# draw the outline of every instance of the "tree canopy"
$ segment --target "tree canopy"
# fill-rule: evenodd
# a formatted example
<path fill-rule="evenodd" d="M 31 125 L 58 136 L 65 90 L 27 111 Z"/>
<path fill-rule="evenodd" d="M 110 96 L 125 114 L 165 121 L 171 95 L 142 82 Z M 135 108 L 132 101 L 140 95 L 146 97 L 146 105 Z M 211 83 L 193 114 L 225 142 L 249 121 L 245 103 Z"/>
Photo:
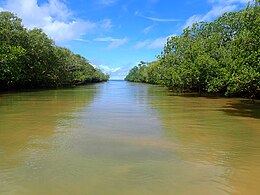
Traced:
<path fill-rule="evenodd" d="M 53 40 L 48 37 L 41 29 L 34 29 L 30 30 L 25 28 L 22 23 L 22 20 L 14 14 L 10 12 L 0 12 L 0 89 L 19 88 L 51 87 L 55 86 L 74 85 L 95 82 L 107 81 L 110 77 L 91 65 L 88 60 L 81 56 L 72 52 L 68 49 L 56 46 Z"/>
<path fill-rule="evenodd" d="M 148 63 L 141 66 L 135 67 L 130 71 L 125 80 L 136 82 L 145 82 L 165 85 L 169 88 L 179 91 L 196 91 L 200 92 L 225 94 L 227 96 L 232 96 L 237 95 L 254 97 L 259 96 L 260 84 L 260 5 L 258 0 L 255 0 L 254 3 L 248 3 L 246 8 L 235 12 L 225 13 L 214 21 L 209 23 L 203 22 L 195 23 L 190 27 L 186 28 L 180 36 L 169 37 L 163 51 L 156 62 Z"/>

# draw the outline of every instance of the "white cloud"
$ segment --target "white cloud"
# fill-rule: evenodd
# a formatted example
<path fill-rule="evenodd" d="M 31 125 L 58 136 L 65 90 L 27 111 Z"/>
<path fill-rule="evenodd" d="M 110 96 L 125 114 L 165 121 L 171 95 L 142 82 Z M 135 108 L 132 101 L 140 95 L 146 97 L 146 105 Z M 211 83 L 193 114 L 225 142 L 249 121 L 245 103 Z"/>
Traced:
<path fill-rule="evenodd" d="M 158 48 L 163 48 L 167 41 L 167 38 L 169 37 L 161 37 L 159 38 L 158 38 L 151 42 L 148 46 L 149 49 L 158 49 L 156 48 L 160 49 Z"/>
<path fill-rule="evenodd" d="M 208 12 L 204 15 L 194 15 L 189 18 L 186 22 L 184 26 L 185 28 L 189 26 L 193 26 L 191 25 L 196 22 L 200 22 L 203 21 L 208 22 L 222 15 L 223 13 L 228 12 L 234 11 L 237 7 L 236 5 L 230 5 L 226 6 L 215 6 Z"/>
<path fill-rule="evenodd" d="M 122 64 L 122 66 L 118 67 L 111 67 L 108 65 L 103 64 L 95 60 L 90 60 L 94 63 L 92 64 L 100 64 L 98 65 L 92 65 L 96 68 L 100 69 L 105 73 L 109 74 L 110 75 L 110 79 L 115 80 L 120 80 L 124 79 L 129 72 L 133 66 L 137 65 L 139 61 L 126 63 L 127 64 Z"/>
<path fill-rule="evenodd" d="M 103 38 L 98 38 L 94 39 L 94 41 L 101 42 L 112 42 L 117 40 L 119 40 L 111 37 L 101 37 Z"/>
<path fill-rule="evenodd" d="M 176 22 L 180 21 L 179 19 L 171 18 L 164 18 L 150 17 L 142 15 L 143 14 L 139 11 L 135 11 L 134 15 L 137 16 L 150 20 L 156 22 Z"/>
<path fill-rule="evenodd" d="M 177 36 L 175 35 L 169 35 L 171 36 L 164 37 L 160 37 L 154 40 L 146 40 L 138 42 L 135 46 L 136 49 L 140 49 L 144 48 L 149 49 L 162 49 L 164 47 L 166 43 L 168 38 L 173 36 Z"/>
<path fill-rule="evenodd" d="M 98 22 L 84 21 L 73 17 L 72 13 L 63 2 L 62 0 L 50 0 L 43 4 L 38 4 L 38 0 L 6 0 L 2 5 L 3 5 L 2 9 L 16 13 L 22 19 L 25 26 L 30 29 L 36 28 L 40 28 L 53 39 L 57 42 L 61 42 L 73 40 L 80 39 L 82 35 L 85 35 L 91 32 L 99 26 L 104 30 L 111 29 L 112 25 L 111 21 L 108 19 Z"/>
<path fill-rule="evenodd" d="M 114 68 L 110 68 L 109 66 L 103 65 L 97 65 L 99 66 L 95 66 L 100 69 L 106 73 L 111 74 L 109 73 L 114 73 L 120 71 L 121 68 L 120 67 Z"/>
<path fill-rule="evenodd" d="M 128 39 L 126 37 L 122 39 L 118 39 L 110 37 L 101 37 L 103 38 L 98 38 L 94 39 L 94 41 L 101 42 L 110 42 L 109 46 L 106 48 L 110 49 L 113 49 L 125 44 L 126 42 L 127 44 Z"/>
<path fill-rule="evenodd" d="M 118 72 L 122 69 L 119 67 L 118 68 L 114 68 L 111 72 L 113 73 Z"/>
<path fill-rule="evenodd" d="M 152 17 L 142 16 L 142 17 L 147 19 L 150 20 L 158 22 L 175 22 L 180 21 L 180 20 L 172 18 L 160 18 Z"/>
<path fill-rule="evenodd" d="M 146 34 L 147 34 L 152 30 L 154 26 L 152 25 L 150 26 L 149 26 L 143 29 L 143 33 Z"/>
<path fill-rule="evenodd" d="M 120 80 L 124 79 L 129 72 L 132 68 L 135 65 L 139 63 L 135 62 L 133 63 L 128 63 L 120 67 L 121 68 L 116 71 L 112 73 L 110 73 L 110 79 L 119 80 Z"/>
<path fill-rule="evenodd" d="M 204 15 L 202 19 L 206 21 L 209 21 L 221 15 L 226 12 L 230 12 L 235 10 L 238 7 L 235 5 L 231 5 L 227 6 L 223 6 L 225 7 L 219 6 L 213 7 L 212 10 L 211 10 L 205 15 Z"/>
<path fill-rule="evenodd" d="M 185 24 L 184 27 L 185 28 L 189 26 L 192 26 L 193 23 L 198 22 L 204 21 L 207 22 L 211 21 L 216 18 L 222 15 L 223 13 L 228 12 L 235 11 L 239 6 L 244 5 L 250 1 L 248 0 L 208 0 L 209 3 L 212 4 L 212 8 L 210 11 L 203 15 L 194 15 L 189 18 L 188 19 Z"/>
<path fill-rule="evenodd" d="M 78 38 L 73 40 L 75 40 L 76 41 L 85 42 L 89 42 L 91 41 L 84 39 Z"/>
<path fill-rule="evenodd" d="M 138 42 L 135 46 L 135 49 L 139 49 L 147 47 L 151 42 L 150 40 L 144 40 L 146 41 L 142 41 Z"/>
<path fill-rule="evenodd" d="M 78 39 L 87 32 L 89 32 L 95 28 L 96 27 L 96 23 L 86 22 L 74 21 L 66 23 L 64 22 L 57 21 L 53 21 L 53 22 L 46 24 L 42 27 L 44 31 L 45 32 L 52 38 L 56 41 L 59 42 L 65 41 L 68 40 Z"/>
<path fill-rule="evenodd" d="M 126 38 L 122 38 L 124 39 L 118 39 L 112 42 L 108 47 L 108 49 L 111 49 L 116 48 L 120 46 L 125 44 L 126 42 L 127 44 L 128 39 Z"/>
<path fill-rule="evenodd" d="M 65 20 L 70 16 L 73 14 L 71 12 L 64 3 L 60 0 L 49 0 L 47 4 L 46 2 L 42 7 L 42 9 L 46 9 L 44 10 L 49 13 L 52 16 L 56 17 L 56 19 L 61 20 Z M 38 0 L 34 1 L 34 5 L 37 5 L 37 1 Z"/>

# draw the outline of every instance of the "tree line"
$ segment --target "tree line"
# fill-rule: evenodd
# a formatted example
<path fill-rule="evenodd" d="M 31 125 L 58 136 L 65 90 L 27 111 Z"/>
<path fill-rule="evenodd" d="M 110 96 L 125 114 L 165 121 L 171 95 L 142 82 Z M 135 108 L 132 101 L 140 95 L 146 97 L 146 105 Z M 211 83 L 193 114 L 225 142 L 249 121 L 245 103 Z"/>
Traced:
<path fill-rule="evenodd" d="M 253 2 L 248 4 L 246 8 L 235 12 L 224 13 L 224 14 L 212 22 L 203 22 L 195 23 L 190 27 L 185 28 L 181 35 L 168 38 L 167 42 L 161 54 L 157 57 L 157 61 L 151 62 L 143 62 L 131 69 L 125 80 L 135 82 L 144 82 L 163 85 L 171 89 L 182 92 L 187 91 L 194 91 L 204 93 L 216 93 L 228 96 L 248 96 L 252 97 L 259 96 L 260 92 L 260 5 L 259 0 Z"/>
<path fill-rule="evenodd" d="M 100 82 L 109 80 L 109 75 L 105 74 L 100 70 L 93 67 L 87 59 L 63 47 L 56 46 L 53 40 L 48 37 L 41 29 L 34 29 L 30 30 L 25 28 L 22 23 L 22 20 L 14 14 L 10 12 L 0 12 L 0 89 L 21 88 L 58 87 L 56 86 L 76 85 L 94 82 Z"/>

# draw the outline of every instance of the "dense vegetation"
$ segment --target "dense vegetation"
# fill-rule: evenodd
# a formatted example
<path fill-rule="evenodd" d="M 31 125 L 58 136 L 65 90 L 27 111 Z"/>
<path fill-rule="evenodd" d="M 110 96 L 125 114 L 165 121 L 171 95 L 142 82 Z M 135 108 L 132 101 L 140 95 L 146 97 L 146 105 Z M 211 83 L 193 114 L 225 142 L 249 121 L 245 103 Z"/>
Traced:
<path fill-rule="evenodd" d="M 255 0 L 254 3 L 248 3 L 247 8 L 236 12 L 226 13 L 212 22 L 208 23 L 204 22 L 196 23 L 191 27 L 186 28 L 180 36 L 172 37 L 168 39 L 163 51 L 156 62 L 146 63 L 142 62 L 130 71 L 125 80 L 136 82 L 144 82 L 164 85 L 171 89 L 179 91 L 194 91 L 208 93 L 215 93 L 224 94 L 228 96 L 238 95 L 243 96 L 259 97 L 260 83 L 260 5 L 259 0 Z"/>
<path fill-rule="evenodd" d="M 40 29 L 27 30 L 22 24 L 22 20 L 15 15 L 9 12 L 0 12 L 0 89 L 21 88 L 47 87 L 82 84 L 92 82 L 99 82 L 108 80 L 109 76 L 96 69 L 82 56 L 74 54 L 68 49 L 56 46 L 53 40 L 52 40 Z"/>

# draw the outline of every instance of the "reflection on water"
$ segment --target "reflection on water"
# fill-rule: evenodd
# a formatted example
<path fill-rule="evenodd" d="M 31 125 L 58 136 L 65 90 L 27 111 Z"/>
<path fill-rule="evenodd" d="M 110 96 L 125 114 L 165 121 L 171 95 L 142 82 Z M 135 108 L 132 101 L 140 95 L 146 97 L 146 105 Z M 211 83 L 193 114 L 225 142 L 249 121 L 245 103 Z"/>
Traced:
<path fill-rule="evenodd" d="M 253 104 L 244 100 L 236 99 L 189 97 L 175 96 L 162 87 L 142 84 L 136 84 L 119 81 L 111 81 L 107 83 L 69 89 L 7 94 L 0 95 L 0 193 L 7 194 L 131 194 L 260 194 L 260 139 L 259 101 Z"/>
<path fill-rule="evenodd" d="M 28 177 L 29 172 L 24 175 L 13 175 L 15 168 L 21 168 L 29 154 L 32 155 L 49 150 L 54 146 L 46 140 L 58 132 L 60 127 L 68 125 L 69 121 L 73 119 L 71 112 L 76 111 L 83 106 L 89 103 L 93 98 L 96 86 L 92 85 L 87 87 L 90 93 L 86 93 L 83 88 L 56 90 L 51 90 L 36 92 L 28 92 L 5 94 L 0 95 L 0 192 L 6 192 L 10 189 L 14 190 L 12 185 L 8 186 L 10 184 L 14 183 L 13 177 L 15 176 L 21 177 L 18 179 L 24 179 L 24 177 Z"/>
<path fill-rule="evenodd" d="M 238 99 L 210 98 L 196 97 L 189 97 L 173 96 L 170 92 L 168 95 L 162 94 L 160 87 L 149 87 L 148 99 L 149 104 L 157 110 L 160 114 L 160 118 L 165 128 L 166 137 L 179 145 L 178 155 L 186 161 L 192 162 L 199 166 L 204 166 L 204 171 L 209 173 L 213 171 L 215 172 L 213 177 L 204 179 L 208 180 L 222 190 L 222 193 L 233 194 L 260 194 L 260 189 L 259 185 L 260 181 L 260 126 L 260 101 L 253 103 L 250 101 Z"/>

